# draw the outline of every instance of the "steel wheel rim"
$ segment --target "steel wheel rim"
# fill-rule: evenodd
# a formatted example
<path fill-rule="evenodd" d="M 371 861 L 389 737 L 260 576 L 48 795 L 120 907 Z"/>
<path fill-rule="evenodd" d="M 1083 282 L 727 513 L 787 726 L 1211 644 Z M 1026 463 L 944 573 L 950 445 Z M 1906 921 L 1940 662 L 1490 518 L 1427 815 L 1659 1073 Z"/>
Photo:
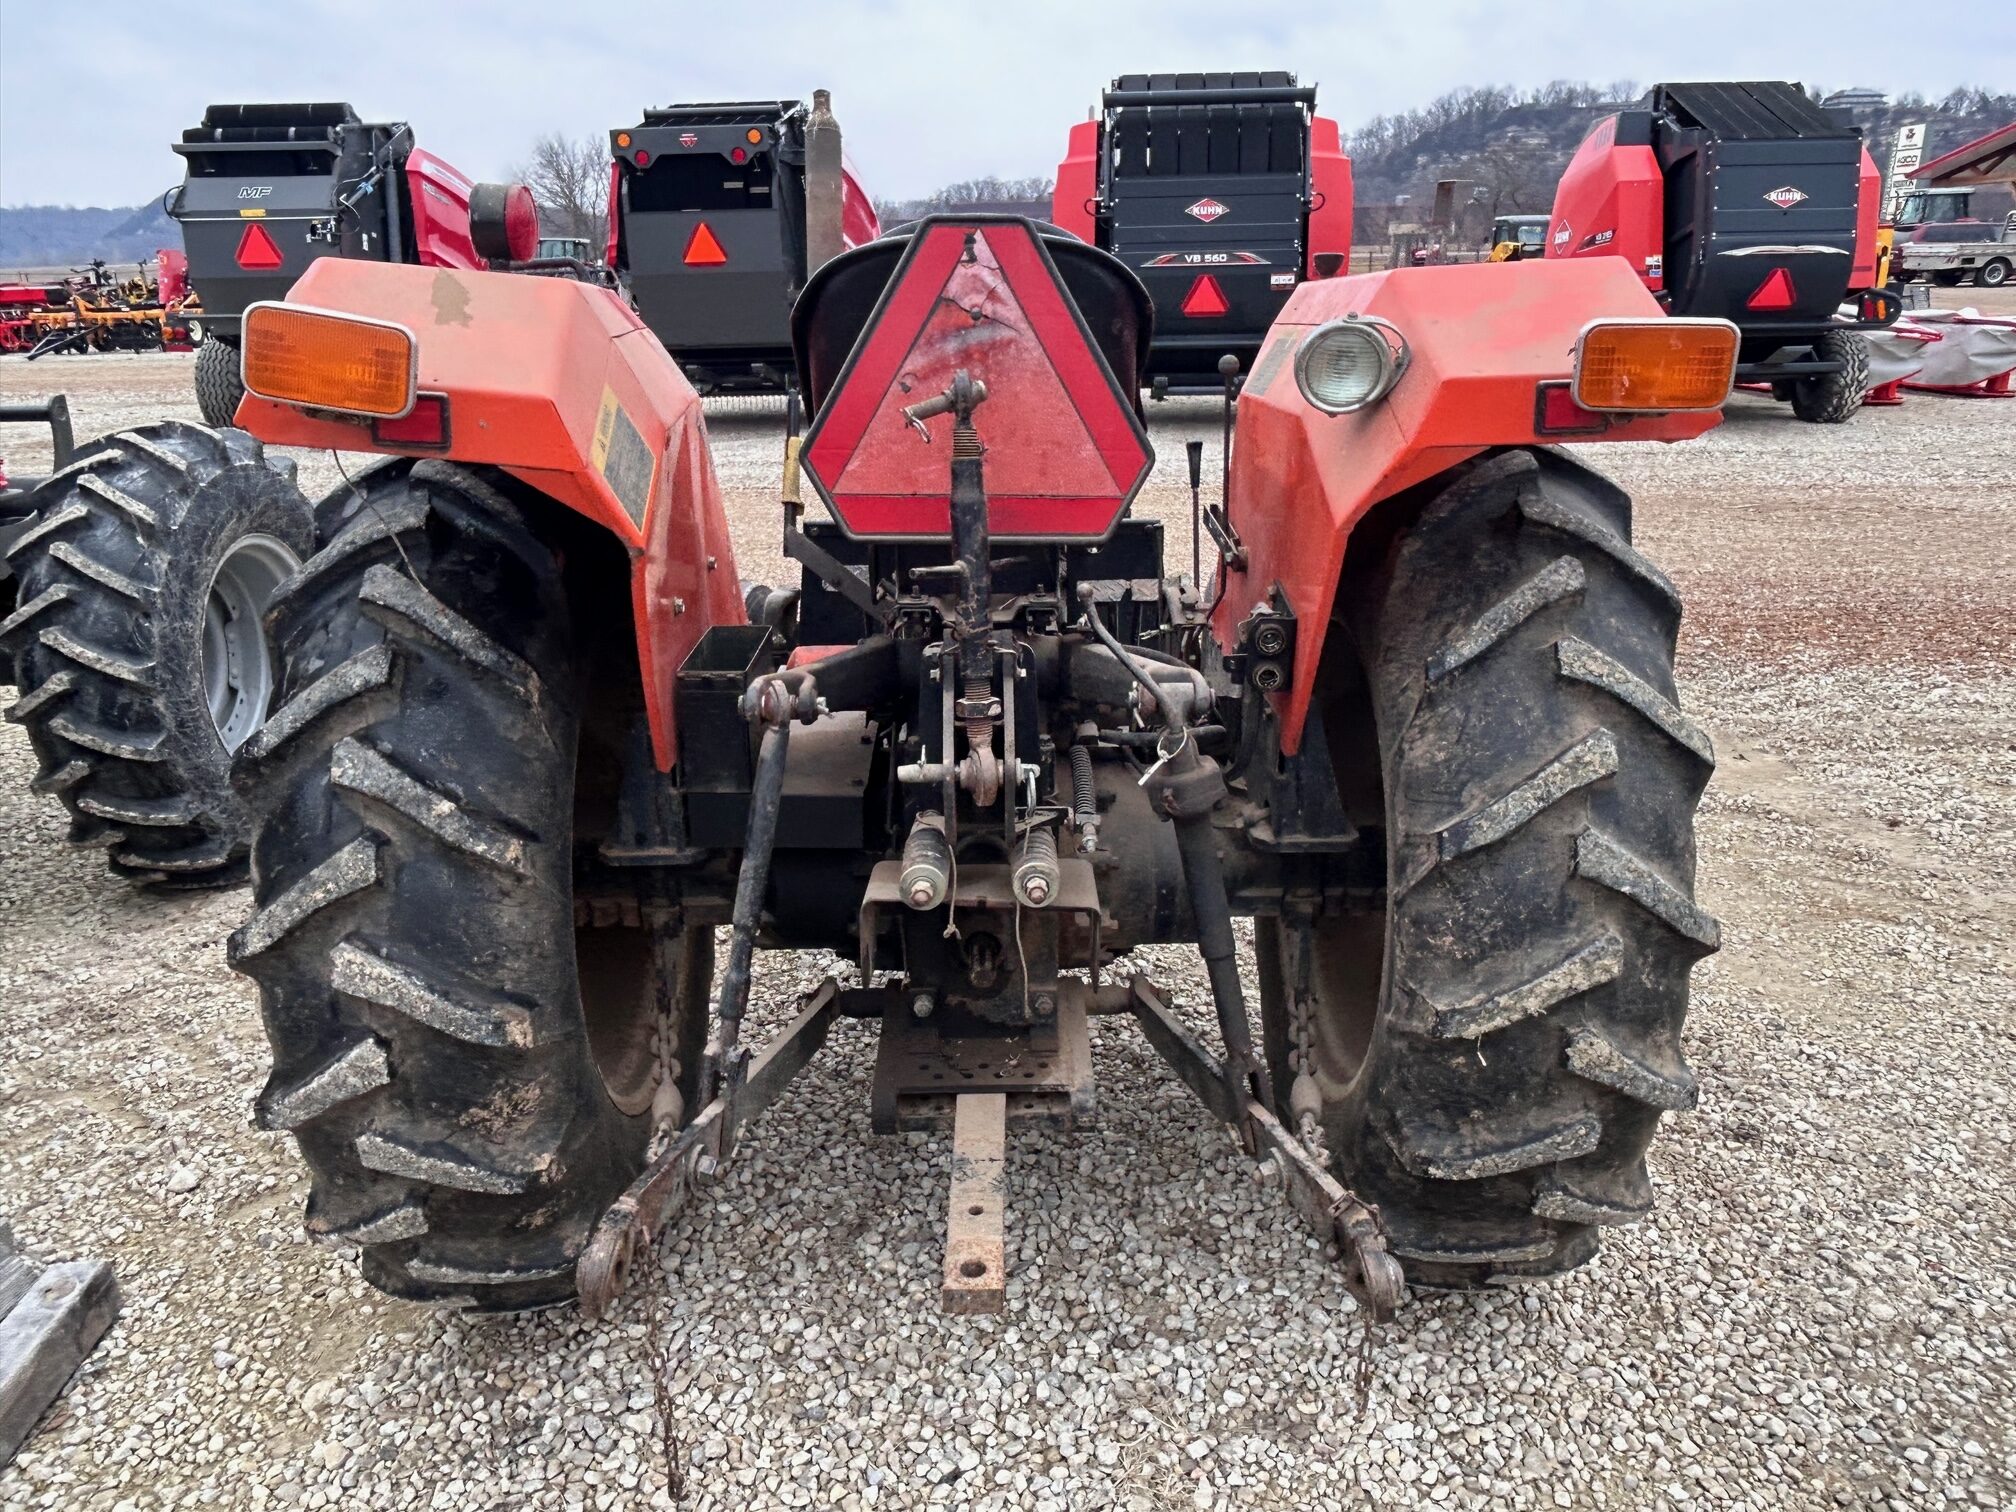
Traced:
<path fill-rule="evenodd" d="M 282 540 L 255 533 L 234 542 L 218 566 L 206 593 L 202 645 L 202 675 L 207 706 L 219 739 L 227 751 L 234 751 L 265 722 L 276 681 L 271 650 L 265 634 L 263 618 L 279 584 L 299 566 L 299 558 Z"/>

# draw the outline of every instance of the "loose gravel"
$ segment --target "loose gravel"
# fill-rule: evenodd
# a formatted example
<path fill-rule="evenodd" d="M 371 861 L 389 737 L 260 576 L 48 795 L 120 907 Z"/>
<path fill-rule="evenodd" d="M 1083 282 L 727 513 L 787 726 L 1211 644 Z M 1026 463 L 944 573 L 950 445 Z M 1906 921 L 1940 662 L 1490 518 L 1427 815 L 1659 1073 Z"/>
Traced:
<path fill-rule="evenodd" d="M 570 1312 L 486 1325 L 387 1301 L 299 1230 L 306 1184 L 290 1143 L 248 1125 L 266 1062 L 253 992 L 222 960 L 244 895 L 141 899 L 63 843 L 59 810 L 26 792 L 33 760 L 17 727 L 0 728 L 0 1206 L 35 1251 L 113 1260 L 127 1311 L 0 1484 L 4 1508 L 816 1508 L 1873 1507 L 2016 1508 L 2012 1325 L 2016 1263 L 2016 494 L 2016 405 L 1921 397 L 1838 429 L 1796 425 L 1783 408 L 1748 397 L 1701 443 L 1591 450 L 1639 500 L 1640 540 L 1689 596 L 1682 665 L 1690 712 L 1714 731 L 1722 763 L 1701 815 L 1701 897 L 1725 921 L 1725 950 L 1699 967 L 1688 1049 L 1703 1082 L 1700 1110 L 1671 1118 L 1653 1159 L 1661 1206 L 1568 1280 L 1500 1295 L 1424 1298 L 1372 1338 L 1373 1393 L 1361 1412 L 1353 1389 L 1362 1322 L 1327 1262 L 1125 1024 L 1094 1027 L 1102 1125 L 1076 1137 L 1018 1133 L 1011 1147 L 1009 1309 L 998 1318 L 945 1318 L 935 1308 L 948 1144 L 869 1133 L 870 1029 L 845 1024 L 795 1096 L 759 1121 L 707 1208 L 667 1236 L 659 1268 L 599 1327 Z M 0 363 L 0 390 L 70 386 L 85 432 L 189 414 L 186 358 Z M 745 575 L 775 574 L 776 415 L 744 408 L 712 423 Z M 829 960 L 759 957 L 754 1033 L 774 1028 Z M 1168 466 L 1141 506 L 1171 522 L 1171 562 L 1188 561 L 1187 495 Z M 1208 1022 L 1194 952 L 1155 950 L 1144 963 Z M 1154 416 L 1162 456 L 1216 427 L 1208 404 L 1172 404 Z M 311 489 L 337 481 L 327 455 L 302 458 Z"/>

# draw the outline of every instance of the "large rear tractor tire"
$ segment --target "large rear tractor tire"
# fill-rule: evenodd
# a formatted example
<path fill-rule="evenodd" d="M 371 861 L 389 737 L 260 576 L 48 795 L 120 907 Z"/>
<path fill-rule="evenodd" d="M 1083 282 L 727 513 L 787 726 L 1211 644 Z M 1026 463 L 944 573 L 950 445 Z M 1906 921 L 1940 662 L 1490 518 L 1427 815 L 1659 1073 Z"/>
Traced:
<path fill-rule="evenodd" d="M 1841 364 L 1834 372 L 1802 377 L 1794 380 L 1791 401 L 1797 419 L 1811 423 L 1843 424 L 1856 414 L 1869 387 L 1870 360 L 1867 340 L 1853 331 L 1829 330 L 1814 343 L 1815 357 Z"/>
<path fill-rule="evenodd" d="M 231 751 L 261 725 L 270 707 L 275 668 L 261 620 L 273 592 L 313 547 L 312 515 L 288 464 L 267 457 L 259 441 L 244 432 L 169 422 L 87 443 L 72 463 L 41 486 L 34 500 L 35 522 L 9 550 L 18 581 L 18 606 L 0 628 L 20 692 L 5 718 L 24 725 L 40 761 L 34 789 L 60 799 L 71 814 L 71 841 L 108 847 L 113 870 L 161 888 L 229 885 L 245 878 L 249 820 L 229 781 Z"/>
<path fill-rule="evenodd" d="M 258 817 L 253 864 L 256 913 L 231 939 L 232 964 L 258 982 L 275 1066 L 256 1108 L 263 1127 L 292 1131 L 314 1178 L 306 1218 L 311 1235 L 360 1251 L 366 1280 L 400 1298 L 510 1312 L 560 1303 L 574 1295 L 574 1264 L 600 1214 L 640 1171 L 654 1119 L 675 1086 L 690 1112 L 712 973 L 712 932 L 644 925 L 575 931 L 576 776 L 589 655 L 553 543 L 531 526 L 509 479 L 444 463 L 398 461 L 366 473 L 341 513 L 324 507 L 328 543 L 287 583 L 272 615 L 284 662 L 284 703 L 241 756 L 239 778 Z"/>
<path fill-rule="evenodd" d="M 1313 1109 L 1341 1179 L 1378 1207 L 1413 1285 L 1463 1287 L 1567 1271 L 1595 1253 L 1598 1227 L 1635 1222 L 1653 1203 L 1645 1156 L 1663 1112 L 1694 1106 L 1697 1088 L 1680 1049 L 1692 963 L 1718 947 L 1718 925 L 1693 902 L 1693 813 L 1713 762 L 1707 737 L 1678 709 L 1671 668 L 1680 609 L 1672 585 L 1631 547 L 1629 499 L 1564 454 L 1515 450 L 1472 463 L 1432 500 L 1386 555 L 1345 582 L 1318 681 L 1326 731 L 1373 730 L 1377 749 L 1329 736 L 1341 792 L 1360 795 L 1370 824 L 1382 798 L 1390 874 L 1385 908 L 1260 921 L 1258 945 L 1268 1056 L 1285 1104 Z"/>
<path fill-rule="evenodd" d="M 215 427 L 226 427 L 233 424 L 238 405 L 244 394 L 240 352 L 236 345 L 212 335 L 199 344 L 196 354 L 194 387 L 199 410 L 206 422 Z"/>

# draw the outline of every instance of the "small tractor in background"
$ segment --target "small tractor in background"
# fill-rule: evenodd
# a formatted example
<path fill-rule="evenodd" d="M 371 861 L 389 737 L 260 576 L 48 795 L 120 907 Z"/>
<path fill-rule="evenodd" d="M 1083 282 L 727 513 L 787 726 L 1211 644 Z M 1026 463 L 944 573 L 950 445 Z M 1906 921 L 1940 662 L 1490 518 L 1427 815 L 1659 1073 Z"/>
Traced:
<path fill-rule="evenodd" d="M 470 242 L 468 202 L 472 183 L 439 158 L 417 147 L 407 123 L 366 123 L 344 103 L 213 104 L 172 149 L 185 160 L 185 182 L 171 193 L 166 210 L 183 228 L 188 277 L 201 301 L 204 337 L 197 356 L 196 393 L 203 417 L 213 427 L 230 424 L 243 391 L 238 376 L 239 321 L 247 304 L 280 296 L 313 261 L 330 256 L 467 269 L 487 266 Z"/>
<path fill-rule="evenodd" d="M 1545 253 L 1551 215 L 1533 215 L 1505 215 L 1495 218 L 1490 235 L 1491 250 L 1487 259 L 1493 263 L 1543 257 Z"/>
<path fill-rule="evenodd" d="M 610 131 L 611 170 L 606 261 L 629 292 L 646 324 L 674 355 L 690 382 L 703 393 L 781 393 L 793 380 L 789 314 L 813 267 L 842 249 L 871 242 L 880 231 L 873 203 L 848 161 L 824 90 L 809 105 L 797 100 L 682 104 L 646 110 L 640 124 Z M 838 217 L 809 202 L 821 183 L 838 183 Z M 838 226 L 839 245 L 820 249 L 808 245 L 818 226 Z M 835 173 L 809 171 L 819 155 L 832 156 Z"/>
<path fill-rule="evenodd" d="M 282 298 L 244 310 L 244 424 L 271 443 L 385 454 L 318 506 L 318 552 L 282 584 L 268 613 L 283 663 L 276 712 L 239 751 L 235 777 L 255 812 L 254 907 L 229 952 L 258 988 L 275 1059 L 256 1116 L 295 1137 L 313 1180 L 305 1221 L 394 1296 L 490 1311 L 612 1301 L 649 1243 L 705 1197 L 744 1134 L 847 1017 L 878 1026 L 873 1127 L 949 1131 L 954 1150 L 941 1300 L 953 1312 L 1004 1305 L 1008 1130 L 1097 1121 L 1088 1018 L 1128 1019 L 1271 1173 L 1375 1318 L 1417 1286 L 1471 1286 L 1563 1272 L 1653 1204 L 1644 1155 L 1662 1115 L 1696 1098 L 1680 1042 L 1691 964 L 1717 947 L 1717 924 L 1694 902 L 1692 817 L 1713 753 L 1675 693 L 1676 589 L 1631 543 L 1630 499 L 1554 441 L 1685 440 L 1718 422 L 1739 342 L 1727 321 L 1672 318 L 1615 259 L 1313 279 L 1291 225 L 1310 194 L 1305 91 L 1270 97 L 1205 129 L 1253 130 L 1284 177 L 1269 268 L 1297 281 L 1255 335 L 1206 575 L 1170 573 L 1159 523 L 1129 511 L 1154 462 L 1143 421 L 1154 310 L 1135 265 L 1051 227 L 1013 216 L 935 215 L 817 265 L 791 311 L 792 364 L 812 420 L 788 410 L 779 514 L 797 582 L 743 591 L 696 388 L 618 292 L 588 282 L 323 258 Z M 760 1050 L 744 1040 L 757 948 L 830 949 L 856 965 L 819 985 Z M 1198 945 L 1215 1046 L 1123 958 L 1139 944 Z M 840 243 L 838 165 L 806 193 L 812 249 Z M 1190 89 L 1153 85 L 1147 127 L 1190 142 Z M 1249 1000 L 1232 926 L 1256 918 L 1258 1003 Z"/>
<path fill-rule="evenodd" d="M 1546 258 L 1623 257 L 1673 315 L 1729 319 L 1743 334 L 1739 381 L 1765 385 L 1802 420 L 1838 424 L 1854 416 L 1868 387 L 1868 347 L 1858 332 L 1885 327 L 1896 319 L 1902 304 L 1879 280 L 1879 175 L 1856 130 L 1814 103 L 1796 83 L 1756 82 L 1656 84 L 1640 107 L 1597 120 L 1565 170 L 1553 206 Z"/>
<path fill-rule="evenodd" d="M 17 686 L 3 717 L 24 726 L 38 761 L 33 788 L 65 805 L 72 842 L 105 847 L 114 871 L 156 889 L 212 887 L 245 879 L 249 821 L 228 777 L 232 751 L 264 723 L 277 677 L 262 619 L 274 592 L 312 550 L 312 517 L 293 480 L 293 465 L 268 458 L 261 443 L 246 433 L 168 421 L 76 445 L 67 401 L 60 396 L 42 402 L 0 404 L 0 422 L 48 426 L 54 471 L 47 477 L 0 476 L 0 682 Z"/>
<path fill-rule="evenodd" d="M 1071 127 L 1067 154 L 1058 169 L 1051 219 L 1058 227 L 1119 258 L 1145 283 L 1157 310 L 1155 342 L 1145 375 L 1153 392 L 1216 392 L 1225 384 L 1219 362 L 1230 355 L 1249 371 L 1265 334 L 1300 282 L 1349 272 L 1353 211 L 1351 167 L 1334 120 L 1314 114 L 1316 91 L 1285 72 L 1129 75 L 1118 78 L 1102 95 L 1102 116 Z"/>

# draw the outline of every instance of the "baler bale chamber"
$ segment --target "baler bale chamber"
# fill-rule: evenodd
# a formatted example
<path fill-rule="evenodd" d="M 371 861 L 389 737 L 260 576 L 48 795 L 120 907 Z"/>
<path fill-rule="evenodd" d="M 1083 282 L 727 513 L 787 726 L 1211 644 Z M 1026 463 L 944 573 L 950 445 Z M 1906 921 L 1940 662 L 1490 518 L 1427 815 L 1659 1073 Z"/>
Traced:
<path fill-rule="evenodd" d="M 1316 89 L 1287 72 L 1123 75 L 1103 93 L 1099 118 L 1073 126 L 1066 158 L 1059 167 L 1051 217 L 1058 226 L 1115 255 L 1141 278 L 1154 303 L 1157 320 L 1147 380 L 1157 393 L 1218 389 L 1220 361 L 1229 354 L 1250 370 L 1262 337 L 1300 282 L 1348 273 L 1352 210 L 1350 166 L 1335 121 L 1315 114 Z"/>
<path fill-rule="evenodd" d="M 701 392 L 781 392 L 793 372 L 789 322 L 793 302 L 821 258 L 873 239 L 879 229 L 872 203 L 844 159 L 838 125 L 817 94 L 810 105 L 796 99 L 682 104 L 647 109 L 640 124 L 610 131 L 611 174 L 607 260 L 647 322 Z"/>

